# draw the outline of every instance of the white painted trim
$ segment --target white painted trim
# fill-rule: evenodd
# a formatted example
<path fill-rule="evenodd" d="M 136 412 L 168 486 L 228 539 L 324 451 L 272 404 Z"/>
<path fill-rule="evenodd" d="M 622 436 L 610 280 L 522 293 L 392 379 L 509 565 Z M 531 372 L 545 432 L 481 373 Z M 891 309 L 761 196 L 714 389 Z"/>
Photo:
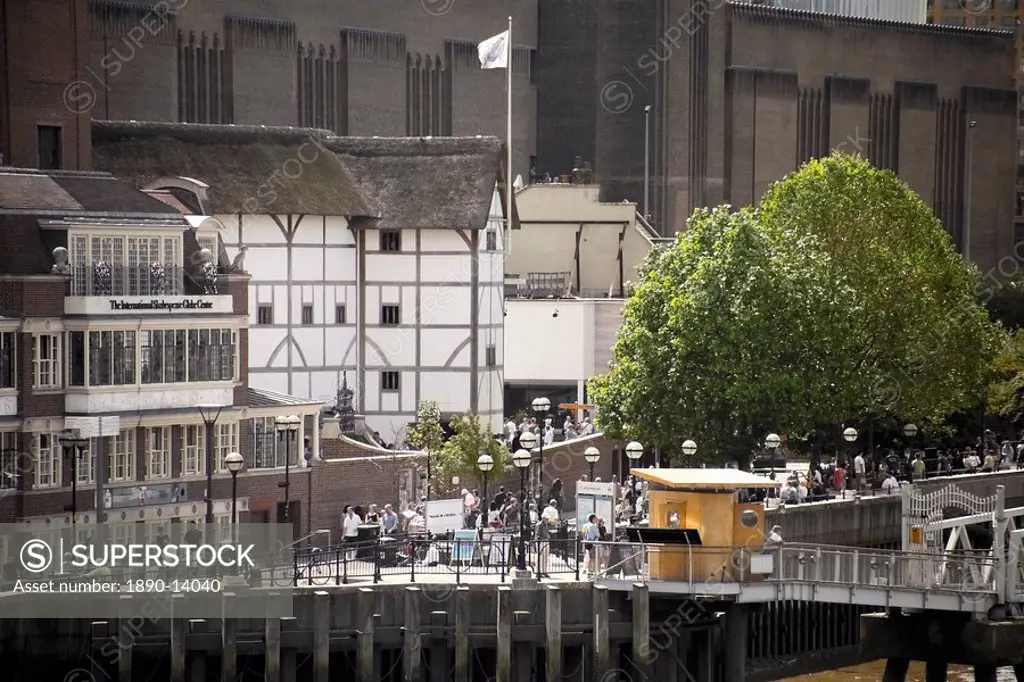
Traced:
<path fill-rule="evenodd" d="M 18 400 L 16 391 L 14 395 L 8 395 L 0 396 L 0 416 L 16 416 L 18 412 L 17 406 Z"/>
<path fill-rule="evenodd" d="M 113 387 L 120 390 L 104 390 L 92 389 L 82 393 L 67 393 L 65 397 L 65 409 L 67 413 L 82 414 L 105 413 L 128 413 L 142 410 L 165 409 L 180 409 L 203 404 L 217 404 L 229 406 L 234 404 L 234 382 L 218 382 L 212 387 L 206 387 L 202 384 L 171 390 L 164 386 L 154 388 L 149 386 L 135 387 L 130 390 L 125 390 L 121 387 Z"/>
<path fill-rule="evenodd" d="M 128 318 L 124 317 L 103 319 L 67 319 L 64 326 L 64 331 L 128 331 L 220 329 L 227 328 L 237 331 L 248 329 L 248 316 L 242 315 L 193 317 L 189 312 L 167 316 L 156 315 L 139 318 Z"/>

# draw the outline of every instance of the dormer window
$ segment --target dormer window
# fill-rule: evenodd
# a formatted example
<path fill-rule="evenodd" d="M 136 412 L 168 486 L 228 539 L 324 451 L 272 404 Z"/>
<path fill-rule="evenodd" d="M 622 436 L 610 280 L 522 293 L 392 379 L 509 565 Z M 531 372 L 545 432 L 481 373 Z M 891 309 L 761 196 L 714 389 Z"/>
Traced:
<path fill-rule="evenodd" d="M 180 234 L 153 235 L 140 236 L 105 234 L 98 230 L 94 233 L 70 232 L 68 249 L 72 275 L 71 296 L 166 296 L 181 295 L 184 291 L 182 260 L 182 238 Z"/>

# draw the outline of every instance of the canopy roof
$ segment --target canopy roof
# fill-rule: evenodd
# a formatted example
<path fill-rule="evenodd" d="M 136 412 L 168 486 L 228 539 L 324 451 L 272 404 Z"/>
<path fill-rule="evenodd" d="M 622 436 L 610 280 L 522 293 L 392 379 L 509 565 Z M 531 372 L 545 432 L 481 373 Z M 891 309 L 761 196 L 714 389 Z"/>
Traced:
<path fill-rule="evenodd" d="M 632 469 L 631 474 L 639 478 L 674 489 L 691 489 L 728 490 L 772 488 L 778 486 L 777 482 L 758 475 L 736 469 L 724 468 L 713 469 L 679 468 Z"/>

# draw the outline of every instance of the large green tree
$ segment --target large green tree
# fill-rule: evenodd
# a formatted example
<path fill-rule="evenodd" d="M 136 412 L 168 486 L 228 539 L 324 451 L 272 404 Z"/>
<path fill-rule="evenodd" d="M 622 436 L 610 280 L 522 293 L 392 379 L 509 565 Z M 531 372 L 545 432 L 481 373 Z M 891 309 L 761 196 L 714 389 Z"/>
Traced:
<path fill-rule="evenodd" d="M 890 415 L 926 425 L 977 399 L 984 384 L 986 367 L 999 343 L 999 333 L 971 294 L 971 277 L 931 210 L 892 173 L 876 170 L 860 157 L 839 154 L 809 163 L 770 188 L 759 205 L 732 214 L 727 208 L 696 211 L 675 244 L 643 264 L 627 305 L 610 372 L 590 385 L 602 427 L 617 436 L 635 438 L 674 453 L 683 439 L 698 441 L 698 461 L 745 460 L 771 430 L 801 440 L 849 420 Z"/>

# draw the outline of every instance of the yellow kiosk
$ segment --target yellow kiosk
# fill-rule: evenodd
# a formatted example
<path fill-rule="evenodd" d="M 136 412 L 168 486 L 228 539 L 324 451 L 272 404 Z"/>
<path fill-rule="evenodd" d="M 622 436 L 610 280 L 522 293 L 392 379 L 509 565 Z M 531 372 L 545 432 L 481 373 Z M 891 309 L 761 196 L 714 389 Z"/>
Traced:
<path fill-rule="evenodd" d="M 766 538 L 764 505 L 760 503 L 743 503 L 739 501 L 740 491 L 777 487 L 776 481 L 735 469 L 632 469 L 631 474 L 648 482 L 649 527 L 659 546 L 650 548 L 650 579 L 671 581 L 756 580 L 758 575 L 751 571 L 751 558 L 761 553 Z"/>

